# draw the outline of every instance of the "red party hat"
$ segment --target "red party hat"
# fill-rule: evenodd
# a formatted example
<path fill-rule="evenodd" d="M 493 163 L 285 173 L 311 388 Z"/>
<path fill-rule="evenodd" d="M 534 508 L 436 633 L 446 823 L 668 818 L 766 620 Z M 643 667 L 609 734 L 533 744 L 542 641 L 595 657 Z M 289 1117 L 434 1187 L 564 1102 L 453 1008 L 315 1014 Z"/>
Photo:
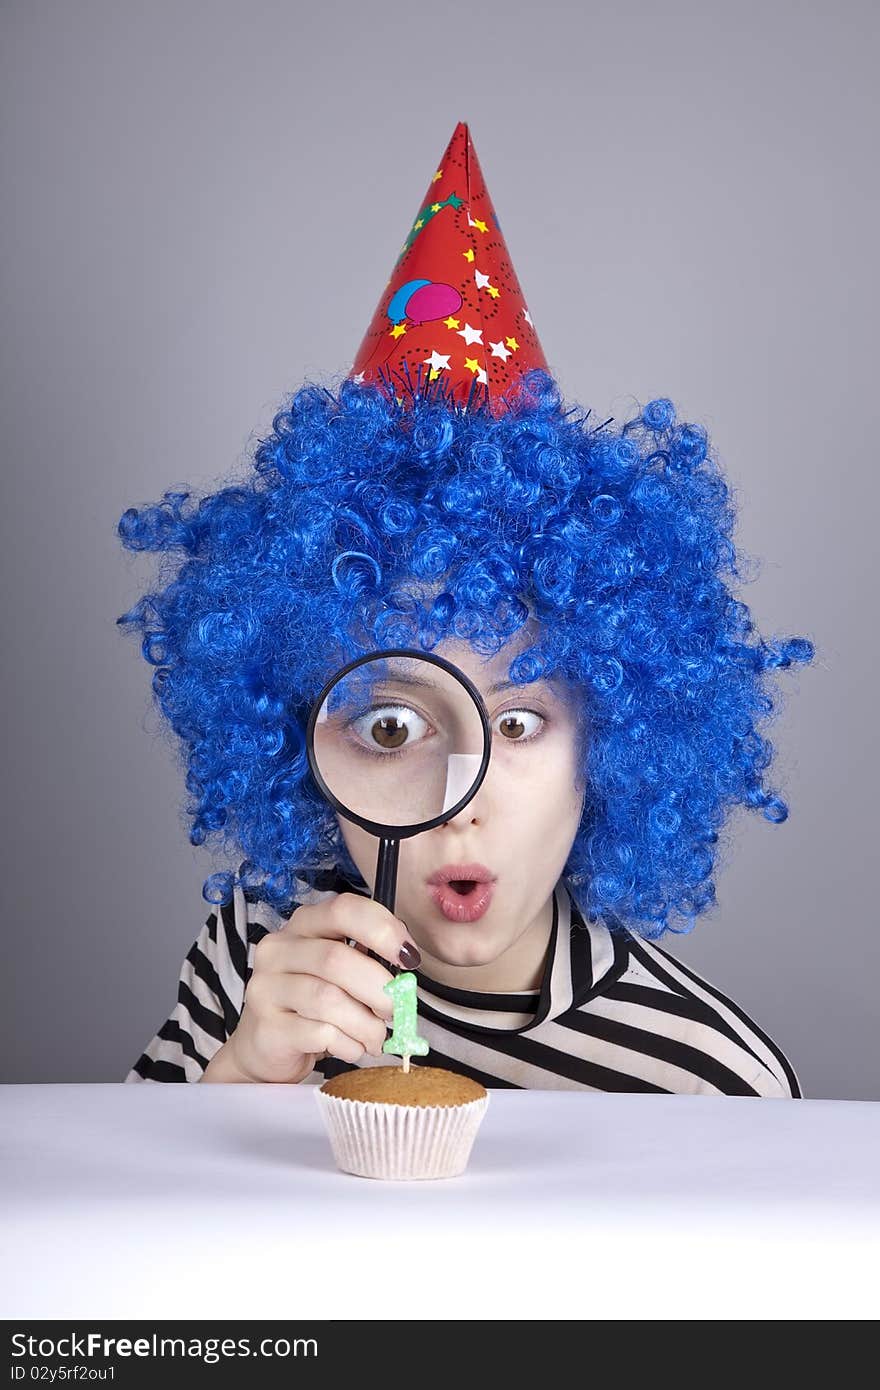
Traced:
<path fill-rule="evenodd" d="M 459 122 L 430 184 L 348 375 L 357 382 L 379 382 L 401 402 L 404 396 L 439 394 L 462 405 L 486 401 L 495 416 L 504 409 L 504 396 L 526 371 L 537 368 L 549 371 L 485 184 L 467 124 Z"/>

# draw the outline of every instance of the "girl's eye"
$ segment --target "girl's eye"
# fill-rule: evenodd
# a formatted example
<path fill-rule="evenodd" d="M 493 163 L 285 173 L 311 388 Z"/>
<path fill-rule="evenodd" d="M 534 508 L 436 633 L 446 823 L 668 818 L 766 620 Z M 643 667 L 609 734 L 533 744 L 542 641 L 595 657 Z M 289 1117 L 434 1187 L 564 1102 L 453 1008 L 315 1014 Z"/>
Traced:
<path fill-rule="evenodd" d="M 428 723 L 418 714 L 408 706 L 388 704 L 369 710 L 353 722 L 351 727 L 369 752 L 380 755 L 397 751 L 406 746 L 410 746 L 424 738 L 429 729 Z"/>
<path fill-rule="evenodd" d="M 535 711 L 514 709 L 505 711 L 495 720 L 495 727 L 502 737 L 511 742 L 523 742 L 527 741 L 536 735 L 545 722 L 542 716 Z"/>

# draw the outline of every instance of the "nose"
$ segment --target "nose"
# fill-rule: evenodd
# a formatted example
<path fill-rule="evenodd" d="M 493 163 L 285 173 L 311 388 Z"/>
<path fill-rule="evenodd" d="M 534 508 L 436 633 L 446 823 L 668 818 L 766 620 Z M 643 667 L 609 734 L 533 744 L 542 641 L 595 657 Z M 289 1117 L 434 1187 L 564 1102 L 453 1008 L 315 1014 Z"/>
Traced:
<path fill-rule="evenodd" d="M 486 784 L 485 780 L 471 801 L 454 816 L 439 826 L 435 827 L 435 832 L 442 832 L 452 828 L 463 830 L 470 826 L 478 826 L 484 823 L 487 815 Z"/>
<path fill-rule="evenodd" d="M 498 805 L 503 807 L 504 788 L 498 781 L 498 770 L 490 758 L 481 783 L 469 802 L 454 816 L 435 828 L 436 832 L 454 828 L 464 830 L 470 826 L 478 826 L 486 824 Z M 461 766 L 457 773 L 458 788 L 453 787 L 451 777 L 447 776 L 447 795 L 446 806 L 455 806 L 456 792 L 460 798 L 472 786 L 475 775 L 479 770 L 481 759 L 468 753 L 461 758 Z"/>
<path fill-rule="evenodd" d="M 455 817 L 435 828 L 435 832 L 442 832 L 453 826 L 463 829 L 468 826 L 478 826 L 482 823 L 481 818 L 475 814 L 471 815 L 469 806 Z"/>

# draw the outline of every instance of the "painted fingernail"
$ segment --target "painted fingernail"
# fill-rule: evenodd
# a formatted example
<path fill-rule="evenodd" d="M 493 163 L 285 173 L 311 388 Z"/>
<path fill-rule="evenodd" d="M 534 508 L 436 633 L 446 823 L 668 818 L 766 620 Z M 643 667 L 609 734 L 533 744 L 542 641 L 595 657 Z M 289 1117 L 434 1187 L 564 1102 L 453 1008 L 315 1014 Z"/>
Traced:
<path fill-rule="evenodd" d="M 416 969 L 421 963 L 421 954 L 413 942 L 405 941 L 400 950 L 399 955 L 399 962 L 405 969 L 412 970 Z"/>

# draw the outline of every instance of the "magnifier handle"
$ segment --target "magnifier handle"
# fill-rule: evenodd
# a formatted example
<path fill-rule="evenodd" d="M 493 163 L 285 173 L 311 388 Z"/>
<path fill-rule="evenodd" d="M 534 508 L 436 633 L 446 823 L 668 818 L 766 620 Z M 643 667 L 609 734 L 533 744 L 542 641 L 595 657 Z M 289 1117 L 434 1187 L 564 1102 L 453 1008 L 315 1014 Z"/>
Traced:
<path fill-rule="evenodd" d="M 372 898 L 383 905 L 393 914 L 395 907 L 397 872 L 400 840 L 381 837 L 379 845 L 374 893 Z"/>

